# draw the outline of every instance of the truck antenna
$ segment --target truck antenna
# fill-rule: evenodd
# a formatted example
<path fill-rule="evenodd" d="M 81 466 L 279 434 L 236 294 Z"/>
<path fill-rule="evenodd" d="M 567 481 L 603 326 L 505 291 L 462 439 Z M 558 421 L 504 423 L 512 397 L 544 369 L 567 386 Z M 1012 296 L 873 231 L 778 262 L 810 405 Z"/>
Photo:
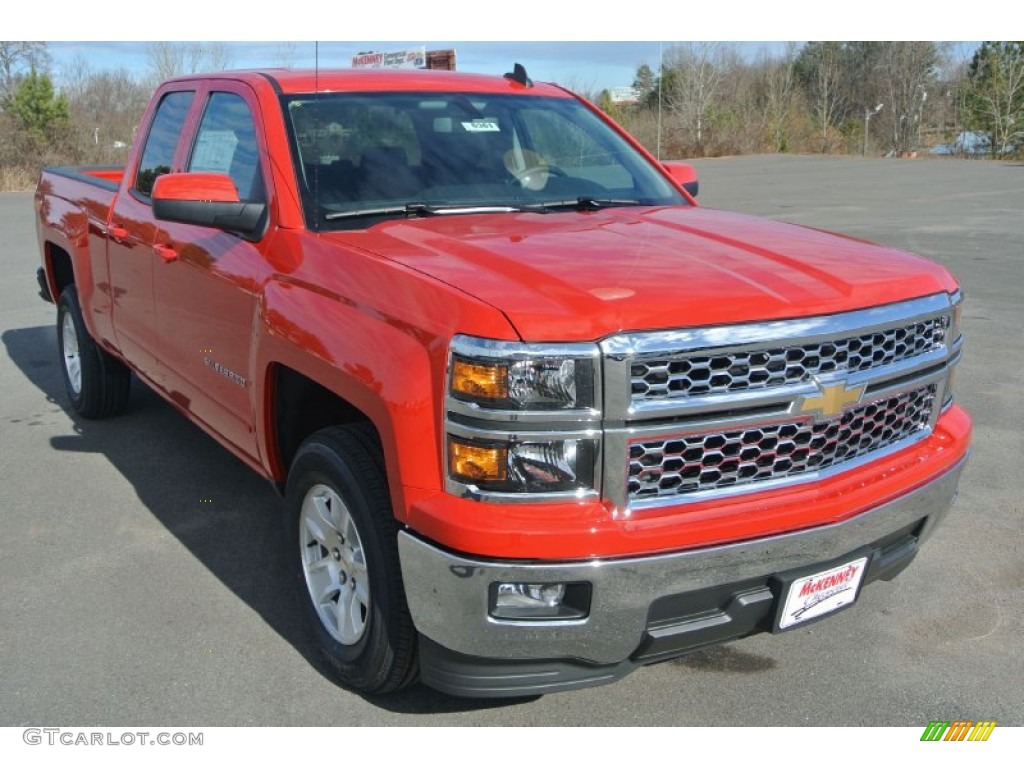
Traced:
<path fill-rule="evenodd" d="M 516 82 L 525 87 L 533 87 L 533 82 L 528 76 L 524 67 L 519 63 L 514 64 L 513 72 L 504 74 L 505 78 Z"/>

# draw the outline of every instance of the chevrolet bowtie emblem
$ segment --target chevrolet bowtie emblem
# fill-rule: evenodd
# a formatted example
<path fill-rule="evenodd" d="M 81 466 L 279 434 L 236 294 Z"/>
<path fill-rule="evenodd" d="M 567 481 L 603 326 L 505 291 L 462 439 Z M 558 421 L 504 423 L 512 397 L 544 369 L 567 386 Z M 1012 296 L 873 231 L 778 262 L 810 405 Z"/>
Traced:
<path fill-rule="evenodd" d="M 795 409 L 797 413 L 812 415 L 815 421 L 825 421 L 840 415 L 849 406 L 859 403 L 865 390 L 865 384 L 849 387 L 845 381 L 840 381 L 834 384 L 826 385 L 812 376 L 821 393 L 816 395 L 805 395 L 796 402 Z"/>

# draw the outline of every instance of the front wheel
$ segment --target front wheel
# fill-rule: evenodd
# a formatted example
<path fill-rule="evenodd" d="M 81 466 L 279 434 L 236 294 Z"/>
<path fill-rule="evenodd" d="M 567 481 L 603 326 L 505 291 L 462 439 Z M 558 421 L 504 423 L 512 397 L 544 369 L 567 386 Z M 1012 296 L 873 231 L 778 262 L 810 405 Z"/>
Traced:
<path fill-rule="evenodd" d="M 303 608 L 320 648 L 344 684 L 363 693 L 378 694 L 394 691 L 413 683 L 418 671 L 416 660 L 417 639 L 405 598 L 397 547 L 398 526 L 393 517 L 378 440 L 368 425 L 348 425 L 320 430 L 305 441 L 298 451 L 289 474 L 285 500 L 288 537 Z"/>

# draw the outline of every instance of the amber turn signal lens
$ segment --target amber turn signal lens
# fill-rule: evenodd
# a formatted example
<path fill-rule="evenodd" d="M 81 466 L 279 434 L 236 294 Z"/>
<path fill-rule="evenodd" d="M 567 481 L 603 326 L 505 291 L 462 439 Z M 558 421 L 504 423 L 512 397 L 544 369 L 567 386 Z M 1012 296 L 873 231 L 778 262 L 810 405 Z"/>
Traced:
<path fill-rule="evenodd" d="M 485 481 L 504 481 L 507 477 L 508 462 L 507 448 L 469 444 L 450 437 L 448 439 L 449 468 L 452 475 L 471 480 Z"/>
<path fill-rule="evenodd" d="M 455 358 L 452 373 L 452 392 L 476 398 L 499 400 L 507 398 L 508 394 L 507 383 L 507 368 L 503 365 L 491 365 L 472 363 Z"/>

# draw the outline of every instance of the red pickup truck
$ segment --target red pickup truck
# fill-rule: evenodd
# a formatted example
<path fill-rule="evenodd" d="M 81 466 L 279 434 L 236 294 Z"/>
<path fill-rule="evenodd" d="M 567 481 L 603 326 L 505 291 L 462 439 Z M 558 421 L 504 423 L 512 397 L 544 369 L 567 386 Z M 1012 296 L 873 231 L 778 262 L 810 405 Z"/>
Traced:
<path fill-rule="evenodd" d="M 174 78 L 155 92 L 124 169 L 45 169 L 35 196 L 43 297 L 56 302 L 58 342 L 68 397 L 82 418 L 108 417 L 124 410 L 132 372 L 278 488 L 284 498 L 288 549 L 310 628 L 344 684 L 370 694 L 393 691 L 416 680 L 467 697 L 527 695 L 610 682 L 643 665 L 753 632 L 799 628 L 853 604 L 864 584 L 901 572 L 948 511 L 968 452 L 971 420 L 953 399 L 952 374 L 961 354 L 960 290 L 947 270 L 918 256 L 812 229 L 700 208 L 691 166 L 659 163 L 597 108 L 558 86 L 531 82 L 519 68 L 505 78 L 436 72 L 256 71 Z"/>

